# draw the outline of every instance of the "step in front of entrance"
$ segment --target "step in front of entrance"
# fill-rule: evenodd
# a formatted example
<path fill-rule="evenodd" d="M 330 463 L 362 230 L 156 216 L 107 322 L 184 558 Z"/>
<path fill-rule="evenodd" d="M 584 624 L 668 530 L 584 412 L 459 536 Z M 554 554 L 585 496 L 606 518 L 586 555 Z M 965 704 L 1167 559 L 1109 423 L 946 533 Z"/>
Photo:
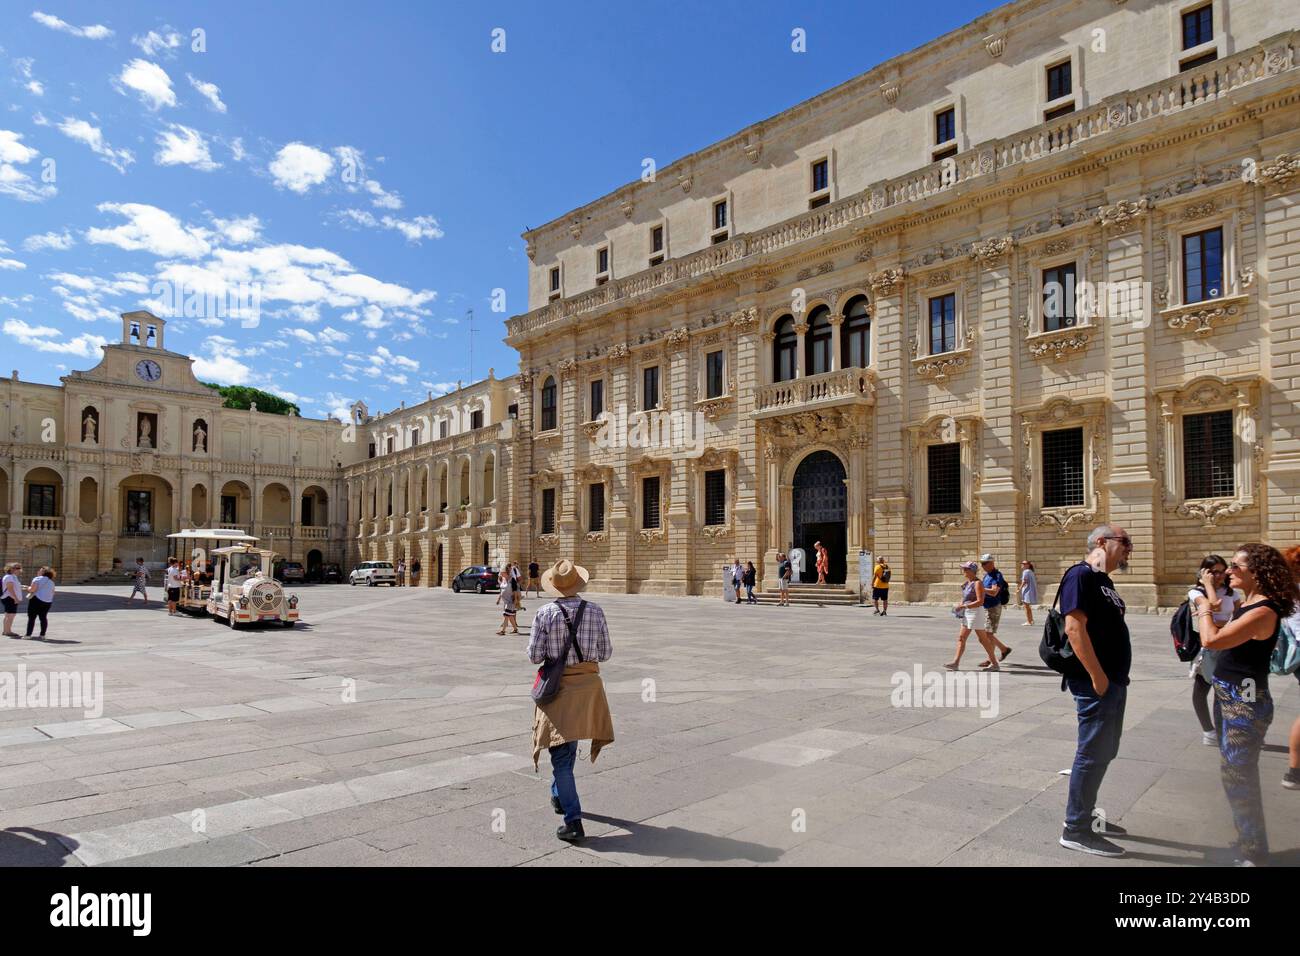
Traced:
<path fill-rule="evenodd" d="M 814 585 L 792 585 L 789 591 L 789 603 L 793 605 L 824 606 L 856 606 L 860 603 L 857 593 L 848 592 L 839 587 L 825 587 Z M 755 596 L 762 604 L 779 604 L 780 595 L 778 590 L 773 589 L 762 592 L 756 592 Z"/>

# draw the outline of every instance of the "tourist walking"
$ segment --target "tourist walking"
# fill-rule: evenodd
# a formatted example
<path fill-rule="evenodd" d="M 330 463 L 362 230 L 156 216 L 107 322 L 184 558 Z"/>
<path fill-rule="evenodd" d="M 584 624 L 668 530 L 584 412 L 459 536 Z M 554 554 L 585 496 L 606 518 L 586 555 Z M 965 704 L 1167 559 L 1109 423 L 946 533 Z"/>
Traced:
<path fill-rule="evenodd" d="M 1233 556 L 1228 573 L 1228 585 L 1243 593 L 1230 622 L 1220 627 L 1209 607 L 1198 608 L 1202 646 L 1219 653 L 1214 667 L 1215 713 L 1221 756 L 1221 776 L 1238 835 L 1236 866 L 1258 866 L 1267 862 L 1269 852 L 1259 775 L 1259 756 L 1275 710 L 1269 687 L 1269 663 L 1283 621 L 1291 616 L 1297 605 L 1296 577 L 1281 554 L 1269 545 L 1243 544 Z M 1214 584 L 1209 571 L 1202 573 L 1201 582 L 1208 592 Z"/>
<path fill-rule="evenodd" d="M 165 574 L 165 584 L 168 613 L 170 617 L 177 613 L 177 607 L 183 582 L 182 577 L 182 571 L 179 560 L 175 558 L 169 558 Z"/>
<path fill-rule="evenodd" d="M 829 570 L 829 558 L 827 550 L 819 540 L 814 545 L 816 553 L 816 568 L 818 576 L 818 584 L 823 585 L 827 584 L 826 576 Z"/>
<path fill-rule="evenodd" d="M 523 596 L 520 567 L 517 562 L 512 562 L 509 566 L 511 586 L 515 593 L 515 602 L 517 610 L 526 610 L 522 602 Z"/>
<path fill-rule="evenodd" d="M 39 618 L 40 624 L 40 639 L 46 638 L 48 626 L 47 616 L 55 597 L 54 571 L 46 566 L 40 568 L 38 573 L 28 585 L 28 620 L 26 630 L 26 637 L 32 637 L 35 623 Z"/>
<path fill-rule="evenodd" d="M 1198 583 L 1187 594 L 1192 613 L 1191 626 L 1194 633 L 1200 634 L 1199 620 L 1200 612 L 1208 607 L 1219 627 L 1229 622 L 1235 609 L 1235 593 L 1227 584 L 1227 563 L 1220 555 L 1209 555 L 1201 562 L 1198 572 Z M 1210 702 L 1214 697 L 1212 679 L 1218 652 L 1206 649 L 1202 644 L 1201 651 L 1191 663 L 1189 675 L 1193 682 L 1192 693 L 1193 708 L 1202 729 L 1202 742 L 1209 746 L 1219 746 L 1218 736 L 1211 717 Z M 1211 583 L 1208 587 L 1202 581 L 1208 576 Z"/>
<path fill-rule="evenodd" d="M 1033 607 L 1039 601 L 1037 581 L 1033 563 L 1026 559 L 1021 565 L 1022 569 L 1020 579 L 1020 600 L 1027 619 L 1021 626 L 1033 626 Z"/>
<path fill-rule="evenodd" d="M 1300 790 L 1300 716 L 1292 725 L 1289 736 L 1289 768 L 1282 781 L 1282 787 L 1292 790 Z M 1286 550 L 1283 555 L 1297 581 L 1300 582 L 1300 545 Z M 1292 635 L 1300 635 L 1300 603 L 1296 610 L 1283 623 L 1283 627 L 1289 630 Z M 1292 674 L 1300 683 L 1300 668 Z"/>
<path fill-rule="evenodd" d="M 4 615 L 3 636 L 14 638 L 21 637 L 13 629 L 13 623 L 19 606 L 23 600 L 21 581 L 19 575 L 22 570 L 21 564 L 15 562 L 5 565 L 3 578 L 0 582 L 0 597 L 3 603 Z"/>
<path fill-rule="evenodd" d="M 133 578 L 133 590 L 127 600 L 129 604 L 138 592 L 142 597 L 146 608 L 148 603 L 147 590 L 149 581 L 148 570 L 144 563 L 144 559 L 138 556 L 134 570 L 128 572 Z"/>
<path fill-rule="evenodd" d="M 777 570 L 779 601 L 779 606 L 789 606 L 789 588 L 792 575 L 792 566 L 790 560 L 784 552 L 777 552 Z"/>
<path fill-rule="evenodd" d="M 417 558 L 411 562 L 410 570 L 411 586 L 418 588 L 421 574 L 421 561 Z"/>
<path fill-rule="evenodd" d="M 953 660 L 944 665 L 947 670 L 957 671 L 970 634 L 973 630 L 988 655 L 987 668 L 995 672 L 999 669 L 987 630 L 987 612 L 985 607 L 983 586 L 978 573 L 980 568 L 976 562 L 970 561 L 960 565 L 965 577 L 959 604 L 954 606 L 954 614 L 960 622 L 956 653 Z"/>
<path fill-rule="evenodd" d="M 407 567 L 404 559 L 399 559 L 396 566 L 397 586 L 402 587 L 406 586 L 406 575 Z"/>
<path fill-rule="evenodd" d="M 602 748 L 614 741 L 611 716 L 598 664 L 612 657 L 612 646 L 602 608 L 577 596 L 589 583 L 588 571 L 568 560 L 560 560 L 545 573 L 541 586 L 557 599 L 540 607 L 533 618 L 527 658 L 535 665 L 564 658 L 565 665 L 558 695 L 535 708 L 533 730 L 533 752 L 535 771 L 543 748 L 549 751 L 553 772 L 551 804 L 556 813 L 563 814 L 563 824 L 555 831 L 558 839 L 573 842 L 583 839 L 582 812 L 573 772 L 579 740 L 591 740 L 591 760 L 593 764 Z"/>
<path fill-rule="evenodd" d="M 743 572 L 742 581 L 746 590 L 746 600 L 748 604 L 756 604 L 758 603 L 754 595 L 754 588 L 756 585 L 756 570 L 752 561 L 747 561 Z"/>
<path fill-rule="evenodd" d="M 735 557 L 731 572 L 732 584 L 735 597 L 734 603 L 738 605 L 742 603 L 741 596 L 741 588 L 744 576 L 744 570 L 741 564 L 739 557 Z"/>
<path fill-rule="evenodd" d="M 528 567 L 529 577 L 526 592 L 536 591 L 540 598 L 541 588 L 540 571 L 539 564 L 534 560 L 529 563 Z"/>
<path fill-rule="evenodd" d="M 1086 559 L 1068 568 L 1058 588 L 1059 608 L 1075 659 L 1075 670 L 1064 675 L 1061 683 L 1075 698 L 1078 726 L 1077 746 L 1069 781 L 1065 825 L 1059 842 L 1063 847 L 1106 857 L 1125 856 L 1125 851 L 1103 835 L 1125 835 L 1125 829 L 1097 815 L 1097 798 L 1104 776 L 1120 746 L 1131 663 L 1131 640 L 1125 618 L 1126 607 L 1108 574 L 1115 569 L 1126 570 L 1133 541 L 1119 526 L 1101 525 L 1089 533 Z"/>
<path fill-rule="evenodd" d="M 519 593 L 511 577 L 510 570 L 508 567 L 499 572 L 499 593 L 497 602 L 502 608 L 503 620 L 500 628 L 495 634 L 504 636 L 508 625 L 511 629 L 511 633 L 519 633 L 517 626 L 517 602 Z"/>
<path fill-rule="evenodd" d="M 873 613 L 882 616 L 887 616 L 890 581 L 892 572 L 885 557 L 881 556 L 876 559 L 873 569 L 872 594 L 873 605 L 875 609 Z"/>
<path fill-rule="evenodd" d="M 999 660 L 1004 660 L 1011 652 L 1011 648 L 1000 641 L 997 636 L 997 632 L 1003 608 L 1009 603 L 1010 597 L 1009 585 L 1002 573 L 997 569 L 994 555 L 985 552 L 980 559 L 983 574 L 982 583 L 985 595 L 984 604 L 987 615 L 987 633 L 991 641 L 999 650 Z M 980 667 L 989 667 L 987 662 Z"/>

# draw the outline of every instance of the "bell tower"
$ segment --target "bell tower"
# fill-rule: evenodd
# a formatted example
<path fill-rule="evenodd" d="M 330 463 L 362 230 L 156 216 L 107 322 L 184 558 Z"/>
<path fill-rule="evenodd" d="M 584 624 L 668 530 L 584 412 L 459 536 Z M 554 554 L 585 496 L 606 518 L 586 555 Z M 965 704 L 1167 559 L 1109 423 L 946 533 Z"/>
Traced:
<path fill-rule="evenodd" d="M 122 324 L 122 344 L 137 347 L 164 350 L 164 336 L 165 320 L 145 310 L 121 313 Z"/>

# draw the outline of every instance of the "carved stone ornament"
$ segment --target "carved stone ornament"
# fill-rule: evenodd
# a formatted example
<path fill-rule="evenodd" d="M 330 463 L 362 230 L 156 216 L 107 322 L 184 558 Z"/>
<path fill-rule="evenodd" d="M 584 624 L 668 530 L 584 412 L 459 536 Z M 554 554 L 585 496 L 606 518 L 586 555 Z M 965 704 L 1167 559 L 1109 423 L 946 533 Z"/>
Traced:
<path fill-rule="evenodd" d="M 1074 525 L 1091 527 L 1097 519 L 1097 511 L 1093 509 L 1086 510 L 1065 508 L 1044 509 L 1029 518 L 1029 525 L 1033 527 L 1055 527 L 1059 535 L 1065 535 Z"/>
<path fill-rule="evenodd" d="M 915 360 L 914 368 L 917 375 L 922 378 L 929 378 L 937 382 L 944 382 L 950 375 L 958 373 L 966 368 L 970 364 L 967 354 L 947 355 L 930 356 Z"/>
<path fill-rule="evenodd" d="M 1240 287 L 1245 290 L 1253 285 L 1256 275 L 1254 266 L 1247 266 L 1239 271 L 1238 276 Z"/>
<path fill-rule="evenodd" d="M 537 245 L 531 240 L 526 241 L 526 254 L 530 261 L 535 261 L 535 257 L 537 252 Z"/>
<path fill-rule="evenodd" d="M 630 220 L 634 214 L 635 208 L 635 202 L 629 199 L 620 204 L 620 209 L 625 217 Z"/>
<path fill-rule="evenodd" d="M 890 295 L 902 284 L 905 278 L 905 270 L 901 268 L 888 268 L 872 274 L 869 278 L 869 284 L 873 292 L 877 295 Z"/>
<path fill-rule="evenodd" d="M 758 142 L 748 142 L 743 145 L 743 149 L 746 155 L 752 164 L 757 164 L 761 158 L 762 144 Z"/>
<path fill-rule="evenodd" d="M 729 396 L 704 400 L 696 403 L 696 410 L 702 414 L 707 421 L 715 421 L 726 412 L 732 403 L 732 398 Z"/>
<path fill-rule="evenodd" d="M 865 247 L 858 252 L 855 256 L 855 262 L 862 263 L 870 261 L 873 257 L 873 249 L 870 247 Z"/>
<path fill-rule="evenodd" d="M 1213 214 L 1217 208 L 1215 201 L 1206 201 L 1206 202 L 1190 205 L 1182 210 L 1181 217 L 1184 221 L 1190 221 L 1206 217 Z"/>
<path fill-rule="evenodd" d="M 681 188 L 684 194 L 689 194 L 691 190 L 693 182 L 693 177 L 689 175 L 683 175 L 678 177 L 678 184 Z"/>
<path fill-rule="evenodd" d="M 925 285 L 928 287 L 932 287 L 949 284 L 953 281 L 953 276 L 951 271 L 946 269 L 936 271 L 929 274 L 926 278 Z"/>
<path fill-rule="evenodd" d="M 1218 305 L 1196 305 L 1176 309 L 1173 314 L 1169 316 L 1167 321 L 1169 328 L 1177 330 L 1191 330 L 1198 336 L 1204 337 L 1210 335 L 1217 325 L 1222 325 L 1240 312 L 1236 304 Z"/>
<path fill-rule="evenodd" d="M 1153 208 L 1150 201 L 1146 196 L 1136 200 L 1122 200 L 1112 205 L 1104 206 L 1097 211 L 1095 218 L 1097 223 L 1104 227 L 1122 227 L 1147 214 Z"/>
<path fill-rule="evenodd" d="M 969 251 L 969 255 L 972 260 L 985 265 L 990 265 L 1007 255 L 1015 244 L 1015 238 L 1010 236 L 992 238 L 975 243 Z"/>
<path fill-rule="evenodd" d="M 1266 185 L 1285 186 L 1289 184 L 1292 179 L 1300 175 L 1300 157 L 1293 157 L 1288 154 L 1281 154 L 1274 159 L 1259 164 L 1257 168 L 1256 180 L 1259 184 Z"/>
<path fill-rule="evenodd" d="M 590 543 L 597 544 L 607 543 L 608 537 L 606 532 L 602 531 L 594 531 L 586 533 L 585 539 Z"/>
<path fill-rule="evenodd" d="M 746 332 L 751 331 L 757 326 L 758 320 L 758 312 L 757 308 L 752 307 L 731 313 L 730 320 L 731 326 L 738 332 Z"/>
<path fill-rule="evenodd" d="M 1065 239 L 1055 239 L 1045 244 L 1043 248 L 1043 254 L 1049 256 L 1053 256 L 1061 254 L 1069 250 L 1071 246 L 1070 241 Z"/>
<path fill-rule="evenodd" d="M 1246 503 L 1240 500 L 1230 500 L 1206 501 L 1201 500 L 1182 503 L 1174 509 L 1176 514 L 1182 517 L 1193 517 L 1201 520 L 1205 529 L 1212 529 L 1222 520 L 1239 513 L 1246 507 Z"/>
<path fill-rule="evenodd" d="M 624 343 L 618 343 L 608 347 L 606 353 L 607 357 L 612 360 L 625 359 L 629 357 L 630 351 L 628 345 Z"/>
<path fill-rule="evenodd" d="M 583 423 L 581 427 L 589 440 L 596 441 L 609 423 L 605 420 L 594 421 Z"/>
<path fill-rule="evenodd" d="M 655 528 L 653 529 L 643 529 L 638 532 L 639 538 L 643 543 L 649 543 L 657 541 L 663 541 L 665 537 L 664 532 L 662 528 Z"/>
<path fill-rule="evenodd" d="M 1006 33 L 999 33 L 985 37 L 983 42 L 986 49 L 990 56 L 996 59 L 1002 56 L 1006 46 Z"/>
<path fill-rule="evenodd" d="M 779 277 L 774 275 L 766 277 L 762 282 L 761 287 L 762 291 L 767 292 L 776 289 L 781 283 Z"/>
<path fill-rule="evenodd" d="M 941 516 L 926 517 L 920 521 L 919 527 L 925 530 L 938 530 L 940 539 L 944 541 L 948 538 L 950 531 L 958 529 L 964 526 L 966 519 L 965 515 Z"/>
<path fill-rule="evenodd" d="M 570 223 L 569 230 L 573 238 L 576 240 L 581 237 L 583 227 L 581 220 L 575 218 Z"/>
<path fill-rule="evenodd" d="M 541 547 L 546 550 L 553 550 L 559 547 L 559 534 L 551 533 L 553 534 L 542 534 L 537 537 L 537 541 Z"/>
<path fill-rule="evenodd" d="M 557 369 L 562 379 L 567 379 L 571 378 L 575 375 L 577 367 L 577 360 L 570 358 L 560 361 L 557 365 Z"/>
<path fill-rule="evenodd" d="M 730 534 L 731 529 L 729 525 L 714 525 L 710 526 L 704 526 L 699 530 L 702 536 L 709 539 L 716 539 L 724 537 Z"/>
<path fill-rule="evenodd" d="M 1061 361 L 1072 352 L 1084 351 L 1090 342 L 1089 332 L 1076 328 L 1067 328 L 1037 335 L 1030 340 L 1029 349 L 1032 356 L 1036 358 L 1050 357 L 1056 361 Z"/>
<path fill-rule="evenodd" d="M 671 351 L 679 351 L 685 348 L 689 345 L 689 331 L 684 327 L 680 327 L 669 331 L 665 337 L 665 343 L 667 348 Z"/>

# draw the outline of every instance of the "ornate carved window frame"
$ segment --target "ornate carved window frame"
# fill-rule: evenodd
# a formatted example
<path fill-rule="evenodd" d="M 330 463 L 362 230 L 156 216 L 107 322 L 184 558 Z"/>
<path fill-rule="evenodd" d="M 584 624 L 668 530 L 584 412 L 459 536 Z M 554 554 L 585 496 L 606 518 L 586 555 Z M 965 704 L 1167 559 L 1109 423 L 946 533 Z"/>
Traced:
<path fill-rule="evenodd" d="M 608 367 L 603 361 L 591 367 L 581 381 L 581 394 L 583 405 L 582 414 L 584 426 L 599 422 L 600 418 L 591 414 L 591 385 L 597 381 L 602 382 L 602 412 L 609 412 L 609 400 L 611 393 L 611 378 Z"/>
<path fill-rule="evenodd" d="M 966 272 L 953 269 L 940 269 L 921 275 L 913 293 L 916 318 L 916 326 L 910 341 L 910 348 L 913 371 L 920 377 L 942 382 L 948 377 L 967 368 L 973 360 L 974 327 L 968 312 L 970 304 L 969 276 Z M 954 294 L 956 348 L 945 352 L 931 353 L 929 337 L 930 321 L 929 306 L 930 300 L 950 293 Z"/>
<path fill-rule="evenodd" d="M 1171 213 L 1165 224 L 1166 242 L 1166 307 L 1159 313 L 1170 329 L 1190 331 L 1200 336 L 1207 336 L 1240 314 L 1249 298 L 1245 288 L 1249 281 L 1241 269 L 1241 227 L 1242 215 L 1235 201 L 1227 201 L 1221 196 L 1191 201 Z M 1223 294 L 1219 298 L 1187 302 L 1183 285 L 1183 237 L 1217 227 L 1221 228 L 1223 235 Z"/>
<path fill-rule="evenodd" d="M 979 437 L 983 424 L 981 417 L 970 415 L 956 416 L 937 414 L 923 422 L 908 427 L 912 474 L 915 478 L 911 483 L 913 512 L 918 515 L 917 526 L 922 529 L 939 530 L 941 538 L 947 538 L 949 531 L 973 524 L 975 516 L 975 491 L 978 483 Z M 961 508 L 957 513 L 930 514 L 928 496 L 928 447 L 943 444 L 960 444 Z"/>
<path fill-rule="evenodd" d="M 641 542 L 664 541 L 667 537 L 667 518 L 671 472 L 671 461 L 645 455 L 631 464 L 630 469 L 633 481 L 633 502 L 635 526 Z M 659 528 L 645 528 L 643 500 L 644 492 L 643 479 L 649 477 L 659 477 Z"/>
<path fill-rule="evenodd" d="M 734 516 L 738 455 L 737 449 L 708 447 L 701 456 L 693 461 L 692 488 L 692 498 L 697 504 L 697 526 L 702 536 L 710 539 L 729 535 L 735 526 Z M 720 525 L 706 525 L 707 513 L 706 472 L 724 470 L 726 521 Z"/>
<path fill-rule="evenodd" d="M 1097 520 L 1100 513 L 1100 487 L 1106 464 L 1106 444 L 1108 400 L 1101 397 L 1075 400 L 1063 397 L 1052 397 L 1038 405 L 1020 409 L 1022 473 L 1026 495 L 1026 512 L 1030 527 L 1050 526 L 1063 535 L 1074 526 Z M 1084 484 L 1083 505 L 1045 508 L 1042 478 L 1042 436 L 1044 432 L 1077 427 L 1083 429 L 1083 468 Z"/>
<path fill-rule="evenodd" d="M 1101 251 L 1099 246 L 1091 246 L 1081 236 L 1073 238 L 1058 238 L 1042 245 L 1025 262 L 1028 295 L 1022 325 L 1025 331 L 1025 344 L 1033 358 L 1051 358 L 1059 362 L 1072 353 L 1085 351 L 1090 342 L 1099 319 L 1105 315 L 1105 297 L 1096 293 L 1100 286 Z M 1052 330 L 1044 330 L 1044 292 L 1043 271 L 1072 263 L 1076 266 L 1076 320 L 1074 325 Z M 1092 294 L 1078 295 L 1080 289 L 1092 289 Z"/>
<path fill-rule="evenodd" d="M 537 517 L 537 539 L 545 543 L 552 538 L 558 540 L 558 535 L 562 522 L 564 476 L 562 472 L 552 469 L 542 469 L 532 475 L 532 490 L 534 502 L 534 513 Z M 555 494 L 555 526 L 552 532 L 542 532 L 543 512 L 543 494 L 544 490 L 553 490 Z"/>
<path fill-rule="evenodd" d="M 611 516 L 613 467 L 605 465 L 589 464 L 575 473 L 575 485 L 580 496 L 579 504 L 580 526 L 588 543 L 603 543 L 608 541 Z M 591 513 L 590 488 L 597 483 L 605 487 L 602 529 L 598 531 L 591 530 Z"/>
<path fill-rule="evenodd" d="M 1213 528 L 1218 521 L 1253 505 L 1263 452 L 1260 403 L 1264 383 L 1258 376 L 1249 375 L 1225 379 L 1214 376 L 1200 376 L 1182 387 L 1156 391 L 1156 396 L 1162 421 L 1157 457 L 1162 479 L 1161 496 L 1165 509 L 1184 517 L 1199 517 L 1207 528 Z M 1230 497 L 1186 499 L 1184 486 L 1185 452 L 1183 441 L 1183 416 L 1226 410 L 1233 411 L 1234 495 Z"/>

